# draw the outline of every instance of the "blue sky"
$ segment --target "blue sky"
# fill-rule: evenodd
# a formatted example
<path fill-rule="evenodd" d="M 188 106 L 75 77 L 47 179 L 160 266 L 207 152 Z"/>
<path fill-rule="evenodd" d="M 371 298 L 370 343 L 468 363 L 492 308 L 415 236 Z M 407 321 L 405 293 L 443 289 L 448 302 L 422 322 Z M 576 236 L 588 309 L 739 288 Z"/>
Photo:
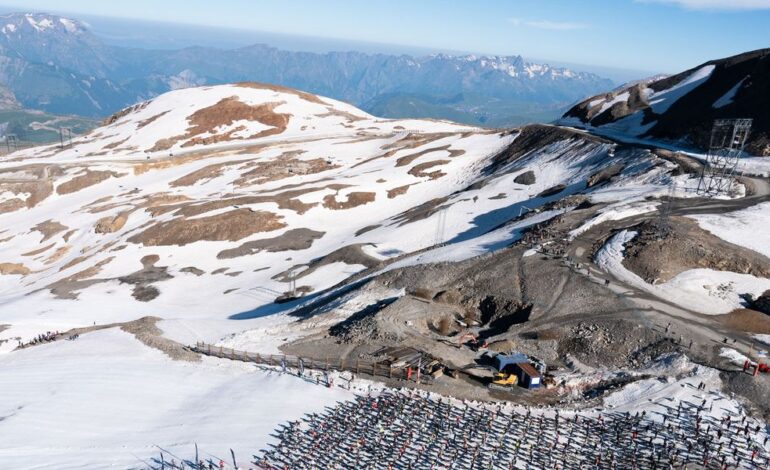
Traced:
<path fill-rule="evenodd" d="M 69 0 L 64 7 L 61 2 L 48 0 L 1 1 L 2 5 L 25 11 L 62 11 L 86 14 L 225 27 L 426 47 L 430 48 L 496 54 L 521 54 L 531 58 L 650 71 L 676 72 L 708 60 L 763 47 L 770 47 L 770 0 L 410 0 L 364 1 L 342 0 L 133 0 L 126 2 L 95 0 Z"/>

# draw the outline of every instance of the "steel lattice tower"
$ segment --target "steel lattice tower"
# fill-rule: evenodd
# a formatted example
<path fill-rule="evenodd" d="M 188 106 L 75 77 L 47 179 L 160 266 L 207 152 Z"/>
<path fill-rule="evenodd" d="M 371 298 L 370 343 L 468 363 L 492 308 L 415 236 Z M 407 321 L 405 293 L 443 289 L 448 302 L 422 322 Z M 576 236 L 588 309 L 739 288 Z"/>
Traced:
<path fill-rule="evenodd" d="M 697 190 L 698 195 L 709 197 L 727 193 L 732 186 L 739 161 L 742 154 L 753 123 L 753 119 L 720 119 L 714 121 L 710 141 L 709 150 L 702 171 Z"/>

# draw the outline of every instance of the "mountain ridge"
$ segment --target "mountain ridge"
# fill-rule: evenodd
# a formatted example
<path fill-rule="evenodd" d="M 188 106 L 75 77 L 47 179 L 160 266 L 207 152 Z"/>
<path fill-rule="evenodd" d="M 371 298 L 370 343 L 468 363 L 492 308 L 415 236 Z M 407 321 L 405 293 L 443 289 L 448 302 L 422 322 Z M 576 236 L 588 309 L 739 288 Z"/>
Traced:
<path fill-rule="evenodd" d="M 712 123 L 715 119 L 728 118 L 752 118 L 754 123 L 747 147 L 747 152 L 761 156 L 770 156 L 770 49 L 766 48 L 748 52 L 725 58 L 712 60 L 680 73 L 653 81 L 634 84 L 586 99 L 565 113 L 561 123 L 585 125 L 600 131 L 610 131 L 637 137 L 652 138 L 681 143 L 703 149 L 707 147 Z"/>
<path fill-rule="evenodd" d="M 310 53 L 288 51 L 260 44 L 232 49 L 193 47 L 175 50 L 139 50 L 105 45 L 80 22 L 53 15 L 8 14 L 4 16 L 5 26 L 0 26 L 0 50 L 9 61 L 0 72 L 0 83 L 6 84 L 26 107 L 65 114 L 74 113 L 89 116 L 105 116 L 124 107 L 178 87 L 227 83 L 247 80 L 283 85 L 343 100 L 362 108 L 379 97 L 396 94 L 423 94 L 436 101 L 473 93 L 473 99 L 445 105 L 438 112 L 454 115 L 462 122 L 502 126 L 513 124 L 511 117 L 523 114 L 510 111 L 511 107 L 536 108 L 547 111 L 555 117 L 558 109 L 565 107 L 582 97 L 611 86 L 612 82 L 590 73 L 526 62 L 521 56 L 455 56 L 437 54 L 421 57 L 353 52 Z M 410 115 L 384 117 L 422 117 L 423 110 L 404 109 L 392 105 L 386 109 Z M 509 102 L 507 109 L 498 105 L 503 99 Z M 29 66 L 23 79 L 13 79 L 24 71 Z"/>

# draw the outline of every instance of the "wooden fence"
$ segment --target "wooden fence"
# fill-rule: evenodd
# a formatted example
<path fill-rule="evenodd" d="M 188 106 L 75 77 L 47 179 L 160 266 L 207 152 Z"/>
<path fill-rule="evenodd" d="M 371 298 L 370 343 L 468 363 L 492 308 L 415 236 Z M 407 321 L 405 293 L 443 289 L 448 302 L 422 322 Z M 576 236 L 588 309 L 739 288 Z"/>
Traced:
<path fill-rule="evenodd" d="M 328 371 L 346 371 L 361 375 L 377 376 L 392 379 L 408 380 L 424 382 L 433 378 L 429 375 L 425 374 L 415 368 L 406 367 L 392 367 L 389 363 L 363 360 L 347 360 L 340 358 L 332 358 L 328 357 L 323 360 L 315 358 L 286 355 L 276 355 L 255 353 L 198 342 L 191 350 L 204 355 L 264 365 L 297 369 Z"/>

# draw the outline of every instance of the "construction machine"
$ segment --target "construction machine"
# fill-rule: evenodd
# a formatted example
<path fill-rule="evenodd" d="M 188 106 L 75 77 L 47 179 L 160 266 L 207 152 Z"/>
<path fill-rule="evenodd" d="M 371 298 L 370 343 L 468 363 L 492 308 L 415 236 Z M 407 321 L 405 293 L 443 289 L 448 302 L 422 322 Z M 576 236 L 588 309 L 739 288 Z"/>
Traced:
<path fill-rule="evenodd" d="M 496 372 L 493 377 L 493 381 L 489 385 L 489 389 L 502 390 L 510 390 L 514 388 L 518 383 L 518 377 L 514 374 L 509 373 L 505 372 Z"/>

